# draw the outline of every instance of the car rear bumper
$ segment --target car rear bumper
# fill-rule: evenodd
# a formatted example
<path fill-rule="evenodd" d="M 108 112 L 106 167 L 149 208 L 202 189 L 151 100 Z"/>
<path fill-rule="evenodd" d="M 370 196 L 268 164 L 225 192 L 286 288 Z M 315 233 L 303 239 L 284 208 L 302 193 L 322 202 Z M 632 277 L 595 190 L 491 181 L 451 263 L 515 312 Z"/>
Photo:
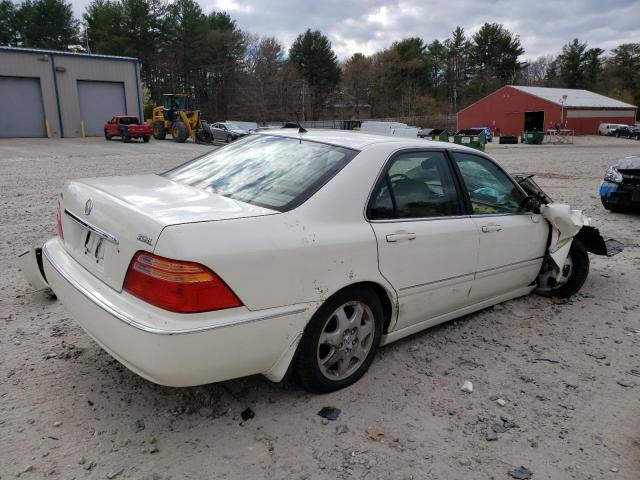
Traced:
<path fill-rule="evenodd" d="M 137 374 L 155 383 L 170 386 L 190 386 L 220 381 L 270 371 L 295 345 L 310 315 L 310 305 L 295 305 L 252 312 L 244 307 L 208 314 L 182 315 L 164 311 L 145 303 L 126 293 L 117 292 L 95 277 L 68 255 L 57 237 L 48 241 L 42 249 L 43 266 L 48 284 L 76 320 L 99 345 L 118 361 Z"/>

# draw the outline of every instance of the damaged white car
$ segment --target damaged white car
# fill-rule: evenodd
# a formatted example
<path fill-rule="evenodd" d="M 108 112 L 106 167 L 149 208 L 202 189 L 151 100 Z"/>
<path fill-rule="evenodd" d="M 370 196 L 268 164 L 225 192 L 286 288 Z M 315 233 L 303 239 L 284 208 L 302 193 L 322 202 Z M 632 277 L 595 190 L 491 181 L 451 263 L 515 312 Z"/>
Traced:
<path fill-rule="evenodd" d="M 365 373 L 380 346 L 448 320 L 535 291 L 548 296 L 568 297 L 581 289 L 589 270 L 588 252 L 607 254 L 607 244 L 581 213 L 550 202 L 529 177 L 513 178 L 485 154 L 455 144 L 336 131 L 305 131 L 297 128 L 254 134 L 161 174 L 86 179 L 67 182 L 59 199 L 58 236 L 22 256 L 24 270 L 34 287 L 50 287 L 89 335 L 117 360 L 136 373 L 156 383 L 173 386 L 191 386 L 260 373 L 277 382 L 292 370 L 309 391 L 328 392 L 354 383 Z"/>

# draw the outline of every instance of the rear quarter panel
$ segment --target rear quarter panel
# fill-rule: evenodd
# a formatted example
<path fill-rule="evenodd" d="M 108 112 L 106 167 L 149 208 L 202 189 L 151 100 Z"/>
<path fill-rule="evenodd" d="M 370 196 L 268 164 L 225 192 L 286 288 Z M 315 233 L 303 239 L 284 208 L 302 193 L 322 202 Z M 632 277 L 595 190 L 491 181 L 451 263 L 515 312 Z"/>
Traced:
<path fill-rule="evenodd" d="M 198 262 L 207 265 L 229 285 L 249 309 L 254 310 L 306 302 L 322 301 L 345 286 L 364 281 L 376 282 L 384 287 L 392 300 L 396 297 L 393 288 L 381 275 L 378 266 L 376 239 L 370 225 L 364 218 L 364 208 L 370 191 L 384 162 L 390 153 L 388 146 L 377 146 L 358 155 L 340 173 L 302 205 L 289 212 L 268 216 L 167 226 L 156 243 L 155 253 L 167 257 Z"/>

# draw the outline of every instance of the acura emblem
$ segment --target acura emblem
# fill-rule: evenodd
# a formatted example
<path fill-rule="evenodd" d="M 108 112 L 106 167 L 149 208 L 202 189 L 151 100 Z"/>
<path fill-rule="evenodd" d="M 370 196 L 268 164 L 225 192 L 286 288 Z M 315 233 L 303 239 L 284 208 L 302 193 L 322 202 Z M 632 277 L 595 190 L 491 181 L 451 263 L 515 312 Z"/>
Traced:
<path fill-rule="evenodd" d="M 91 199 L 88 199 L 85 204 L 84 211 L 86 215 L 90 215 L 91 212 L 93 208 L 93 203 Z"/>

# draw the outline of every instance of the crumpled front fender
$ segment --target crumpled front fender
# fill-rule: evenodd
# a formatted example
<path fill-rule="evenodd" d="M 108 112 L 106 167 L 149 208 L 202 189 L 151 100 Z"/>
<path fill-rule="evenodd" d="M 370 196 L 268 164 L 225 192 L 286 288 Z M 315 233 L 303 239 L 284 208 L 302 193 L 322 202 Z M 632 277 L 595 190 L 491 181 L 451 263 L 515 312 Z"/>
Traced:
<path fill-rule="evenodd" d="M 574 237 L 579 233 L 583 226 L 590 226 L 590 219 L 579 210 L 571 209 L 569 205 L 557 203 L 551 203 L 540 206 L 540 212 L 545 219 L 549 222 L 552 228 L 551 235 L 551 239 L 548 250 L 550 256 L 559 268 L 563 267 L 569 252 Z"/>

